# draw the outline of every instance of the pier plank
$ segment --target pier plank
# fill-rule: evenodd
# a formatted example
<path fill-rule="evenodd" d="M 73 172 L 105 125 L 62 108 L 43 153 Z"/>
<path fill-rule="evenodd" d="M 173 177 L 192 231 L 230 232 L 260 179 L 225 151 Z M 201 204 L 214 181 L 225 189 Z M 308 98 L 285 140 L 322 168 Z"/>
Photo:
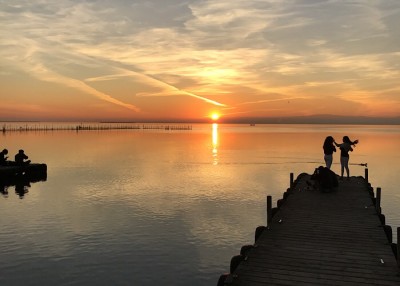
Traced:
<path fill-rule="evenodd" d="M 278 210 L 251 250 L 247 254 L 246 259 L 240 263 L 227 281 L 226 285 L 256 286 L 261 285 L 361 285 L 400 285 L 400 270 L 369 192 L 366 180 L 361 177 L 353 177 L 340 181 L 337 191 L 329 193 L 324 193 L 309 187 L 306 181 L 310 179 L 310 175 L 302 174 L 297 180 L 282 206 Z"/>

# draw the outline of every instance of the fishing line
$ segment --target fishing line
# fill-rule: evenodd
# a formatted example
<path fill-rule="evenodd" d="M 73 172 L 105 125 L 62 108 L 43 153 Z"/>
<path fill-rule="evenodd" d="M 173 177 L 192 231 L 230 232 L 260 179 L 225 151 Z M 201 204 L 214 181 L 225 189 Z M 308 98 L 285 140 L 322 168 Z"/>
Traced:
<path fill-rule="evenodd" d="M 304 162 L 298 161 L 293 161 L 291 162 L 288 161 L 284 162 L 218 162 L 218 165 L 275 165 L 294 164 L 312 164 L 325 165 L 325 163 L 323 162 L 309 161 Z M 349 163 L 349 165 L 358 166 L 362 166 L 367 167 L 367 163 Z M 196 162 L 188 162 L 186 163 L 193 164 L 204 164 L 208 165 L 210 163 L 208 162 L 202 162 L 204 163 Z M 332 163 L 336 165 L 341 164 L 339 163 Z"/>

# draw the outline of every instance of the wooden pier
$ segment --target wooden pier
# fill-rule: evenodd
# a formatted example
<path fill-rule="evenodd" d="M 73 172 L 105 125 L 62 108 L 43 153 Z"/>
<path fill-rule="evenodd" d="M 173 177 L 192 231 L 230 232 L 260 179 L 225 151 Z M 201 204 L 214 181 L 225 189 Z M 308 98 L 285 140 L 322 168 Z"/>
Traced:
<path fill-rule="evenodd" d="M 239 254 L 231 258 L 230 273 L 219 276 L 218 286 L 227 285 L 235 286 L 292 285 L 400 285 L 400 241 L 399 236 L 400 228 L 397 228 L 397 244 L 392 243 L 392 227 L 385 225 L 385 217 L 381 212 L 380 201 L 381 189 L 373 190 L 368 182 L 368 170 L 366 169 L 365 177 L 353 177 L 339 181 L 339 186 L 336 191 L 327 193 L 310 187 L 310 175 L 302 174 L 294 181 L 291 173 L 291 186 L 284 194 L 283 199 L 277 200 L 277 208 L 272 208 L 272 198 L 267 196 L 267 225 L 257 227 L 254 244 L 243 246 Z"/>

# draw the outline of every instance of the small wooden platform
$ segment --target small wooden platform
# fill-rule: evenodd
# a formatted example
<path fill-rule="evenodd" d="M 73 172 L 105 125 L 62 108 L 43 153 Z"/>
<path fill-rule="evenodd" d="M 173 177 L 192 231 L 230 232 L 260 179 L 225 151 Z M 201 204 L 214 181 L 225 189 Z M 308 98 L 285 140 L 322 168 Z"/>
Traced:
<path fill-rule="evenodd" d="M 269 226 L 258 228 L 258 232 L 262 231 L 254 245 L 247 246 L 241 255 L 233 258 L 231 264 L 231 273 L 218 282 L 219 285 L 236 285 L 247 286 L 270 285 L 392 285 L 400 286 L 400 273 L 392 247 L 391 240 L 391 234 L 386 234 L 382 215 L 375 208 L 372 190 L 363 177 L 354 177 L 340 181 L 338 190 L 330 193 L 324 193 L 310 188 L 306 182 L 310 180 L 310 175 L 302 174 L 296 181 L 291 189 L 285 195 L 285 201 L 279 201 L 280 207 L 270 221 Z"/>
<path fill-rule="evenodd" d="M 0 166 L 0 186 L 3 185 L 9 186 L 14 185 L 18 183 L 26 181 L 27 182 L 32 182 L 45 181 L 47 178 L 47 164 L 31 163 L 33 164 L 28 164 L 19 166 L 14 164 L 15 165 Z"/>

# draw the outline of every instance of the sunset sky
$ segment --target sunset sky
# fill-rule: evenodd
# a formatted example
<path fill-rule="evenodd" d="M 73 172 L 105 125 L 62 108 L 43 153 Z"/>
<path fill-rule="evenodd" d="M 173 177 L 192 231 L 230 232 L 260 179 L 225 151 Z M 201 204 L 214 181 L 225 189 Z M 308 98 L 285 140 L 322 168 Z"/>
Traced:
<path fill-rule="evenodd" d="M 273 117 L 304 116 L 326 114 L 346 116 L 400 117 L 400 0 L 258 0 L 254 1 L 232 0 L 85 0 L 29 0 L 0 1 L 0 120 L 126 120 L 130 121 L 163 120 L 199 120 L 210 117 L 213 112 L 218 112 L 222 118 Z"/>

